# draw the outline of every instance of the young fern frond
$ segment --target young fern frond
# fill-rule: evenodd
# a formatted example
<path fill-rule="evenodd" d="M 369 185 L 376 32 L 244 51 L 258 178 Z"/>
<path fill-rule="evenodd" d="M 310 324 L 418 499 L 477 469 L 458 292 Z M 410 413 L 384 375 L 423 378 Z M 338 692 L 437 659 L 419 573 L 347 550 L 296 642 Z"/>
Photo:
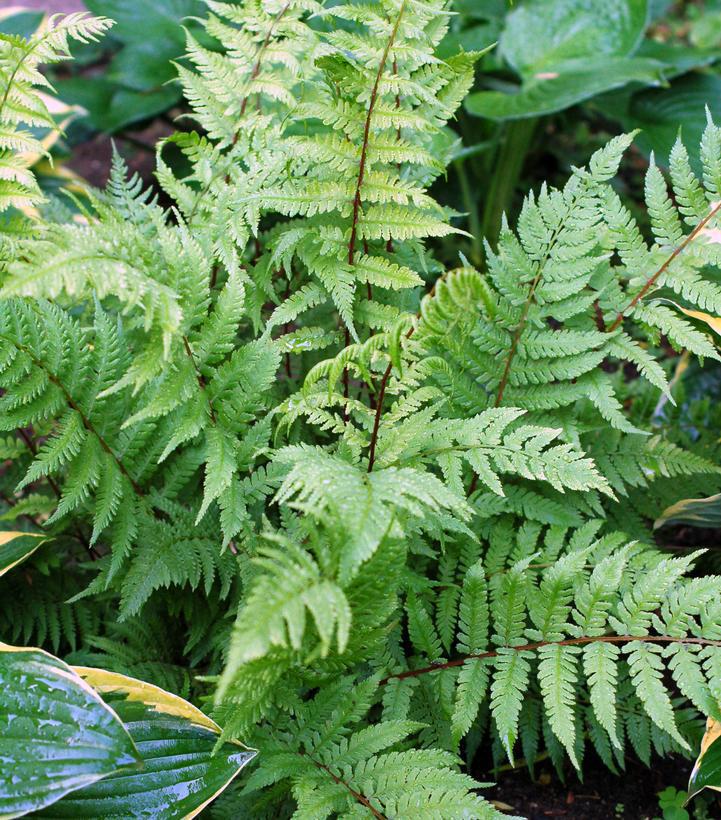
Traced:
<path fill-rule="evenodd" d="M 320 71 L 314 99 L 298 104 L 293 115 L 309 133 L 303 136 L 288 135 L 285 140 L 290 165 L 285 181 L 260 193 L 261 208 L 291 217 L 304 217 L 290 222 L 287 231 L 275 231 L 258 265 L 261 272 L 280 263 L 289 282 L 294 262 L 303 268 L 305 277 L 317 283 L 333 303 L 350 334 L 358 338 L 356 311 L 378 291 L 383 301 L 397 303 L 394 291 L 416 287 L 422 281 L 406 261 L 413 245 L 425 237 L 445 235 L 452 231 L 441 208 L 424 192 L 441 168 L 429 149 L 470 85 L 476 54 L 462 54 L 441 64 L 432 53 L 446 30 L 447 6 L 442 0 L 421 4 L 388 1 L 371 10 L 357 5 L 342 5 L 325 10 L 325 17 L 355 21 L 365 28 L 357 33 L 340 27 L 324 36 L 323 56 L 316 63 Z"/>

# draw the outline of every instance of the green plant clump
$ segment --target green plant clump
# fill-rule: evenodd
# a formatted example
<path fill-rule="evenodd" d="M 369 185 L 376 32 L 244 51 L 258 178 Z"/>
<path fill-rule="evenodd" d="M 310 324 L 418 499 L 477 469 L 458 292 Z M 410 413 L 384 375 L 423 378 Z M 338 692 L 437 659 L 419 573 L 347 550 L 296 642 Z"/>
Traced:
<path fill-rule="evenodd" d="M 699 552 L 672 555 L 655 547 L 651 521 L 685 489 L 719 484 L 715 462 L 659 433 L 642 408 L 673 400 L 671 378 L 680 350 L 707 361 L 720 358 L 709 330 L 679 309 L 721 315 L 721 129 L 709 119 L 700 147 L 701 179 L 679 139 L 670 155 L 670 185 L 653 159 L 644 180 L 649 240 L 612 183 L 634 134 L 613 138 L 558 190 L 545 186 L 526 198 L 516 226 L 504 222 L 484 268 L 443 269 L 432 252 L 438 238 L 454 241 L 456 215 L 429 192 L 458 149 L 448 125 L 472 85 L 477 52 L 437 56 L 452 14 L 446 0 L 388 0 L 323 7 L 314 0 L 209 1 L 205 29 L 214 49 L 187 35 L 188 66 L 177 69 L 198 130 L 178 133 L 158 145 L 156 198 L 115 157 L 109 187 L 72 200 L 44 202 L 23 159 L 34 139 L 29 128 L 47 120 L 38 66 L 64 56 L 68 37 L 96 37 L 108 24 L 83 15 L 55 18 L 31 40 L 0 38 L 0 485 L 2 521 L 49 539 L 0 579 L 0 631 L 6 641 L 42 644 L 76 664 L 140 678 L 195 701 L 223 727 L 222 741 L 241 740 L 259 753 L 210 811 L 217 817 L 484 818 L 501 814 L 479 791 L 480 761 L 534 760 L 545 750 L 558 769 L 581 767 L 589 747 L 615 772 L 633 754 L 649 765 L 652 754 L 690 753 L 705 715 L 721 720 L 721 605 L 718 576 L 690 574 Z M 165 159 L 169 143 L 184 154 L 189 170 L 179 176 Z"/>

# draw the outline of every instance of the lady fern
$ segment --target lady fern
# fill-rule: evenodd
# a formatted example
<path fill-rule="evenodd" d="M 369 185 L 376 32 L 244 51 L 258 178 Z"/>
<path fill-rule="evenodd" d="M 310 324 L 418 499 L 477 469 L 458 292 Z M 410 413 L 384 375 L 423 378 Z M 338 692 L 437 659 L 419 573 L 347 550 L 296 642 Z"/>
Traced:
<path fill-rule="evenodd" d="M 558 191 L 544 187 L 525 202 L 515 231 L 506 223 L 482 273 L 466 265 L 442 272 L 429 240 L 455 233 L 454 215 L 429 192 L 451 154 L 454 138 L 447 126 L 472 81 L 475 54 L 437 57 L 451 10 L 443 0 L 395 0 L 324 7 L 309 0 L 208 3 L 207 32 L 217 47 L 191 39 L 179 76 L 199 130 L 170 137 L 189 162 L 181 179 L 159 144 L 158 182 L 174 206 L 166 210 L 115 157 L 108 187 L 77 200 L 67 222 L 40 215 L 22 237 L 8 227 L 0 279 L 0 437 L 2 517 L 50 533 L 53 544 L 0 584 L 9 608 L 0 621 L 11 639 L 44 641 L 79 657 L 211 700 L 227 738 L 241 738 L 261 750 L 251 776 L 217 805 L 217 816 L 492 817 L 498 812 L 477 793 L 475 752 L 486 737 L 496 761 L 522 753 L 531 769 L 542 744 L 560 770 L 567 760 L 580 769 L 588 742 L 612 769 L 627 755 L 688 751 L 700 714 L 718 716 L 721 626 L 716 577 L 690 575 L 697 555 L 671 558 L 654 546 L 649 526 L 674 477 L 714 482 L 715 463 L 668 440 L 630 407 L 634 396 L 672 396 L 667 363 L 659 354 L 659 338 L 706 359 L 719 359 L 714 342 L 677 308 L 719 311 L 721 292 L 708 271 L 720 263 L 716 242 L 721 131 L 710 121 L 702 145 L 703 181 L 695 178 L 681 142 L 671 156 L 672 201 L 657 165 L 649 168 L 645 193 L 653 237 L 649 244 L 611 183 L 632 135 L 615 138 Z M 6 99 L 44 111 L 28 76 L 3 69 Z M 32 179 L 10 174 L 11 204 L 43 203 Z M 107 24 L 71 16 L 50 30 L 93 37 Z M 33 45 L 14 40 L 4 47 L 2 67 L 32 52 Z M 0 161 L 21 169 L 20 144 L 6 143 Z M 50 61 L 66 47 L 59 32 L 37 58 Z M 146 653 L 136 635 L 155 644 Z"/>

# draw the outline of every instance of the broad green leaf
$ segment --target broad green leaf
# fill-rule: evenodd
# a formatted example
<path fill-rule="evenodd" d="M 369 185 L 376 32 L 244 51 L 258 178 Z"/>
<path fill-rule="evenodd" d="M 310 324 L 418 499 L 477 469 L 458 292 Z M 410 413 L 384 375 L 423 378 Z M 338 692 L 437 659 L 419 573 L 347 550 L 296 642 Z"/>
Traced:
<path fill-rule="evenodd" d="M 721 41 L 721 11 L 716 3 L 716 9 L 708 8 L 702 11 L 700 15 L 694 20 L 691 26 L 689 38 L 694 47 L 701 49 L 717 47 Z"/>
<path fill-rule="evenodd" d="M 721 50 L 709 50 L 679 45 L 675 40 L 671 42 L 663 42 L 652 39 L 645 39 L 633 56 L 658 60 L 666 65 L 665 74 L 668 79 L 681 75 L 691 70 L 712 64 L 721 57 Z"/>
<path fill-rule="evenodd" d="M 645 89 L 632 94 L 613 95 L 598 102 L 599 108 L 608 116 L 619 121 L 624 128 L 641 128 L 635 143 L 646 155 L 653 151 L 659 160 L 665 160 L 669 156 L 680 130 L 683 141 L 687 146 L 698 146 L 707 123 L 706 105 L 717 122 L 721 117 L 721 77 L 714 74 L 689 73 L 671 82 L 669 88 Z M 691 152 L 691 163 L 699 171 L 699 166 L 695 152 Z"/>
<path fill-rule="evenodd" d="M 155 0 L 151 3 L 136 3 L 125 0 L 87 0 L 84 4 L 94 15 L 108 17 L 116 21 L 112 34 L 114 39 L 132 43 L 153 40 L 164 42 L 170 40 L 179 44 L 180 50 L 175 56 L 182 54 L 185 42 L 185 33 L 181 25 L 185 18 L 193 16 L 200 17 L 208 10 L 202 0 Z"/>
<path fill-rule="evenodd" d="M 119 772 L 103 781 L 76 792 L 42 813 L 45 817 L 68 818 L 123 818 L 144 817 L 159 820 L 194 817 L 227 787 L 240 771 L 254 757 L 255 752 L 239 744 L 225 743 L 216 749 L 221 729 L 202 712 L 183 699 L 150 684 L 116 673 L 84 667 L 74 667 L 74 671 L 96 690 L 126 724 L 142 758 L 143 766 L 141 771 Z"/>
<path fill-rule="evenodd" d="M 0 577 L 25 560 L 39 548 L 46 539 L 42 534 L 8 531 L 0 531 Z"/>
<path fill-rule="evenodd" d="M 472 114 L 496 120 L 518 119 L 543 115 L 562 110 L 599 94 L 635 82 L 649 84 L 660 83 L 663 79 L 665 64 L 656 60 L 631 57 L 586 57 L 567 61 L 529 76 L 516 93 L 506 93 L 495 91 L 484 91 L 471 94 L 467 99 L 466 108 Z"/>
<path fill-rule="evenodd" d="M 456 0 L 453 4 L 453 10 L 465 19 L 478 20 L 490 19 L 503 16 L 508 12 L 510 5 L 508 0 Z"/>
<path fill-rule="evenodd" d="M 647 22 L 648 9 L 646 0 L 605 0 L 601 4 L 595 0 L 528 0 L 508 15 L 506 26 L 500 41 L 501 51 L 510 64 L 522 75 L 530 75 L 566 61 L 578 58 L 621 56 L 631 55 L 639 45 Z"/>
<path fill-rule="evenodd" d="M 465 105 L 470 113 L 498 120 L 532 117 L 559 111 L 598 94 L 636 82 L 652 85 L 663 80 L 666 64 L 651 57 L 633 56 L 641 41 L 648 17 L 647 0 L 606 0 L 603 4 L 591 0 L 530 0 L 509 14 L 499 45 L 501 54 L 521 77 L 521 87 L 512 91 L 483 91 L 470 95 Z"/>
<path fill-rule="evenodd" d="M 707 498 L 697 499 L 685 499 L 680 501 L 664 510 L 660 517 L 655 522 L 654 529 L 670 523 L 683 523 L 695 526 L 716 528 L 721 526 L 721 493 Z"/>
<path fill-rule="evenodd" d="M 43 19 L 44 13 L 40 11 L 29 10 L 25 9 L 19 4 L 6 9 L 0 9 L 0 33 L 28 38 L 37 30 Z"/>
<path fill-rule="evenodd" d="M 180 90 L 169 85 L 152 91 L 142 92 L 121 86 L 103 77 L 94 77 L 91 84 L 84 78 L 72 77 L 58 80 L 55 84 L 58 95 L 68 103 L 80 106 L 88 111 L 88 117 L 94 128 L 111 133 L 119 130 L 132 123 L 147 119 L 165 110 L 177 102 L 180 97 Z"/>
<path fill-rule="evenodd" d="M 106 705 L 97 693 L 65 664 L 42 650 L 17 648 L 0 643 L 0 762 L 0 818 L 19 817 L 49 806 L 70 792 L 93 783 L 121 769 L 138 766 L 139 756 L 131 737 L 112 709 Z"/>
<path fill-rule="evenodd" d="M 172 62 L 182 56 L 185 50 L 186 26 L 197 36 L 202 36 L 202 28 L 198 26 L 195 19 L 204 17 L 207 12 L 205 5 L 201 0 L 155 0 L 151 3 L 128 2 L 128 0 L 88 0 L 85 4 L 90 11 L 99 16 L 107 16 L 116 22 L 112 35 L 113 39 L 120 42 L 123 46 L 111 61 L 107 71 L 108 77 L 126 89 L 146 92 L 159 90 L 165 83 L 175 80 L 177 73 Z"/>
<path fill-rule="evenodd" d="M 698 311 L 685 308 L 678 304 L 677 306 L 679 310 L 689 317 L 705 324 L 717 335 L 721 335 L 721 317 L 717 316 L 714 316 L 703 311 Z M 709 229 L 709 234 L 712 230 L 716 236 L 721 233 L 716 229 Z"/>
<path fill-rule="evenodd" d="M 693 797 L 705 788 L 721 791 L 721 724 L 712 718 L 708 718 L 705 735 L 702 740 L 700 752 L 689 779 L 688 791 L 689 799 Z"/>

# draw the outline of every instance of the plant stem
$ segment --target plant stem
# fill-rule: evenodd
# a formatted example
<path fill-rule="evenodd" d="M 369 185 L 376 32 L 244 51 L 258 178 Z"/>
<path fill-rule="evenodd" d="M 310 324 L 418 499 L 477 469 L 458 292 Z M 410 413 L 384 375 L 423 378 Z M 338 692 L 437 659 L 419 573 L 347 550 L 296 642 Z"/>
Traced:
<path fill-rule="evenodd" d="M 362 197 L 361 191 L 365 175 L 372 117 L 378 96 L 378 90 L 389 55 L 399 29 L 400 23 L 405 10 L 407 0 L 402 0 L 394 25 L 382 55 L 371 93 L 365 121 L 359 166 L 353 202 L 353 210 L 350 236 L 348 246 L 348 264 L 352 267 L 355 263 L 356 244 Z M 346 367 L 343 373 L 344 395 L 346 399 L 349 395 L 349 378 L 348 369 Z M 346 328 L 345 341 L 345 346 L 349 346 L 350 338 L 349 332 Z M 372 442 L 373 455 L 375 451 L 375 438 Z M 347 420 L 347 406 L 344 416 Z M 394 60 L 394 68 L 398 68 Z M 369 299 L 373 293 L 369 291 Z M 369 466 L 369 471 L 373 468 Z"/>
<path fill-rule="evenodd" d="M 386 388 L 392 369 L 392 362 L 389 362 L 381 381 L 376 402 L 373 430 L 371 436 L 369 452 L 368 473 L 372 472 L 374 466 L 377 441 Z"/>
<path fill-rule="evenodd" d="M 463 159 L 454 160 L 454 166 L 458 179 L 465 210 L 468 215 L 468 225 L 471 236 L 471 260 L 475 266 L 481 266 L 483 262 L 483 231 L 476 201 L 473 195 L 470 183 Z"/>
<path fill-rule="evenodd" d="M 68 390 L 56 374 L 51 371 L 43 362 L 35 357 L 31 350 L 24 345 L 19 344 L 11 339 L 7 339 L 13 344 L 28 355 L 34 365 L 43 370 L 49 379 L 62 393 L 68 406 L 78 414 L 86 430 L 95 436 L 102 448 L 114 460 L 120 471 L 130 483 L 137 495 L 143 496 L 142 489 L 132 477 L 120 459 L 113 451 L 105 439 L 95 428 L 91 421 L 82 410 Z"/>
<path fill-rule="evenodd" d="M 300 751 L 301 756 L 308 758 L 318 769 L 328 774 L 336 784 L 341 785 L 348 790 L 355 800 L 369 810 L 373 817 L 377 820 L 387 820 L 386 816 L 374 808 L 370 802 L 366 797 L 355 790 L 347 783 L 339 777 L 326 765 L 316 760 L 306 752 Z"/>
<path fill-rule="evenodd" d="M 688 637 L 660 636 L 611 635 L 609 636 L 588 636 L 558 641 L 541 641 L 520 646 L 508 647 L 502 647 L 520 652 L 525 651 L 534 651 L 547 646 L 578 646 L 593 643 L 626 643 L 636 641 L 650 643 L 678 643 L 721 647 L 721 640 Z M 497 657 L 500 650 L 493 650 L 483 653 L 469 655 L 449 661 L 390 675 L 380 681 L 379 685 L 387 684 L 391 680 L 399 680 L 456 667 L 461 666 L 468 660 L 480 660 Z"/>
<path fill-rule="evenodd" d="M 696 226 L 680 245 L 676 247 L 656 272 L 650 277 L 642 288 L 623 310 L 618 313 L 615 320 L 609 329 L 609 332 L 613 332 L 620 326 L 627 311 L 633 309 L 638 303 L 648 292 L 653 286 L 658 279 L 669 267 L 673 262 L 700 233 L 705 227 L 721 209 L 721 201 L 718 201 L 711 210 Z"/>
<path fill-rule="evenodd" d="M 528 296 L 524 305 L 522 313 L 512 339 L 511 346 L 505 363 L 494 406 L 499 407 L 502 402 L 505 389 L 507 385 L 510 374 L 511 366 L 516 353 L 519 342 L 524 329 L 531 304 L 535 295 L 535 291 L 541 278 L 543 271 L 543 267 L 541 266 L 531 285 Z"/>
<path fill-rule="evenodd" d="M 195 355 L 190 346 L 188 338 L 184 334 L 183 341 L 186 353 L 193 365 L 199 387 L 207 402 L 210 418 L 214 426 L 217 422 L 214 409 L 210 398 L 207 392 L 205 379 L 199 369 Z"/>
<path fill-rule="evenodd" d="M 406 5 L 407 0 L 403 0 L 400 7 L 392 30 L 382 55 L 371 93 L 365 121 L 358 174 L 353 202 L 353 211 L 350 237 L 348 247 L 348 265 L 353 266 L 355 262 L 355 252 L 358 224 L 362 199 L 361 192 L 365 174 L 370 136 L 370 129 L 372 117 L 378 97 L 378 90 L 389 54 L 395 40 Z"/>
<path fill-rule="evenodd" d="M 493 164 L 490 186 L 487 192 L 480 236 L 484 237 L 494 246 L 499 234 L 503 213 L 508 211 L 529 149 L 538 123 L 538 119 L 528 118 L 508 122 L 500 141 L 500 149 Z"/>

